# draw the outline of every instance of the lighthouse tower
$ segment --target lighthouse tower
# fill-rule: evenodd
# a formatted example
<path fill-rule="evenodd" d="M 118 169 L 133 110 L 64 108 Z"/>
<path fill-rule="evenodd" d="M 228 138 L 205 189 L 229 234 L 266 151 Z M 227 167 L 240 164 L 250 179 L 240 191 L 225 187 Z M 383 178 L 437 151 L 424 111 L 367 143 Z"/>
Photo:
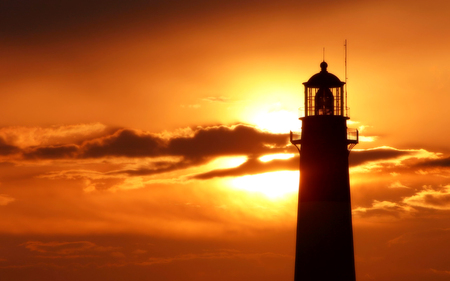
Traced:
<path fill-rule="evenodd" d="M 358 130 L 348 130 L 346 122 L 349 118 L 344 84 L 339 78 L 327 71 L 327 62 L 321 62 L 321 72 L 314 75 L 305 83 L 304 102 L 304 117 L 299 118 L 302 122 L 301 134 L 291 133 L 291 143 L 297 147 L 300 153 L 300 182 L 298 207 L 295 267 L 295 281 L 355 281 L 355 273 L 352 226 L 348 158 L 351 148 L 358 143 Z"/>

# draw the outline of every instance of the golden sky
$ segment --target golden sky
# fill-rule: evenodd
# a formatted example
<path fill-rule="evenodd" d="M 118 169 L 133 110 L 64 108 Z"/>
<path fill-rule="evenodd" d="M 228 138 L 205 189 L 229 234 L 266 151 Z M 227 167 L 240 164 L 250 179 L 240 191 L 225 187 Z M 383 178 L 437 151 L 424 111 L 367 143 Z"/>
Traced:
<path fill-rule="evenodd" d="M 320 70 L 324 49 L 329 71 L 344 80 L 344 40 L 348 40 L 348 97 L 351 119 L 348 126 L 360 130 L 360 142 L 350 154 L 350 169 L 357 281 L 382 280 L 438 281 L 450 279 L 448 256 L 450 248 L 450 157 L 448 112 L 450 80 L 450 4 L 446 1 L 288 1 L 181 1 L 31 0 L 0 3 L 0 274 L 2 280 L 261 280 L 293 280 L 298 177 L 298 151 L 288 143 L 289 130 L 299 130 L 298 109 L 303 103 L 303 83 Z"/>

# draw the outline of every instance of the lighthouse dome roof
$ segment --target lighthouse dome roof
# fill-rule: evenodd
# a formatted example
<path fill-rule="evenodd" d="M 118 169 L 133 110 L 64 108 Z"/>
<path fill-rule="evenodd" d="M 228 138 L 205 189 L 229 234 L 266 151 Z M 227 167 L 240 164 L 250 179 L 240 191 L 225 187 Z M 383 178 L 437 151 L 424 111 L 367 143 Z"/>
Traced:
<path fill-rule="evenodd" d="M 303 83 L 304 85 L 308 87 L 319 88 L 324 87 L 328 88 L 335 87 L 340 87 L 346 83 L 341 81 L 338 77 L 333 74 L 328 72 L 327 69 L 328 64 L 325 62 L 320 63 L 321 71 L 318 73 L 312 76 L 307 82 Z"/>

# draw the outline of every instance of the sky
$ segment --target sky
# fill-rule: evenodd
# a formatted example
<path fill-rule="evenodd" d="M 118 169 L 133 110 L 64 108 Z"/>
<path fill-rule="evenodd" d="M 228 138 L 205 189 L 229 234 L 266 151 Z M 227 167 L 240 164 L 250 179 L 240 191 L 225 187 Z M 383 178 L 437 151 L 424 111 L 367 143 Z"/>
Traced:
<path fill-rule="evenodd" d="M 381 280 L 437 281 L 450 279 L 450 158 L 448 106 L 450 102 L 450 54 L 450 2 L 441 0 L 339 1 L 249 1 L 208 1 L 30 0 L 0 2 L 0 274 L 3 280 L 87 280 L 293 280 L 297 199 L 299 178 L 297 150 L 289 142 L 289 130 L 300 131 L 299 110 L 303 103 L 303 83 L 320 70 L 319 64 L 324 58 L 330 72 L 345 80 L 344 43 L 347 39 L 347 85 L 350 114 L 348 127 L 360 130 L 360 143 L 349 153 L 356 273 L 358 281 Z"/>

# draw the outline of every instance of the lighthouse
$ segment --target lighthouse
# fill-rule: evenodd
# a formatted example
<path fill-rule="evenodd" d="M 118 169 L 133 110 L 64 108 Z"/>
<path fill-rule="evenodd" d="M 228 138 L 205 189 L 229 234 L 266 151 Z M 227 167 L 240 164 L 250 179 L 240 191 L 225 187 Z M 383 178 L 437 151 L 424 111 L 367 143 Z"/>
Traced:
<path fill-rule="evenodd" d="M 295 281 L 355 281 L 355 272 L 350 191 L 348 157 L 351 150 L 358 142 L 358 130 L 347 128 L 348 113 L 346 93 L 344 91 L 345 82 L 340 81 L 338 77 L 328 72 L 326 61 L 320 64 L 321 71 L 310 78 L 304 85 L 304 106 L 301 110 L 302 117 L 298 118 L 302 121 L 301 133 L 290 133 L 290 140 L 297 148 L 300 154 L 300 176 L 297 223 L 295 266 Z"/>

